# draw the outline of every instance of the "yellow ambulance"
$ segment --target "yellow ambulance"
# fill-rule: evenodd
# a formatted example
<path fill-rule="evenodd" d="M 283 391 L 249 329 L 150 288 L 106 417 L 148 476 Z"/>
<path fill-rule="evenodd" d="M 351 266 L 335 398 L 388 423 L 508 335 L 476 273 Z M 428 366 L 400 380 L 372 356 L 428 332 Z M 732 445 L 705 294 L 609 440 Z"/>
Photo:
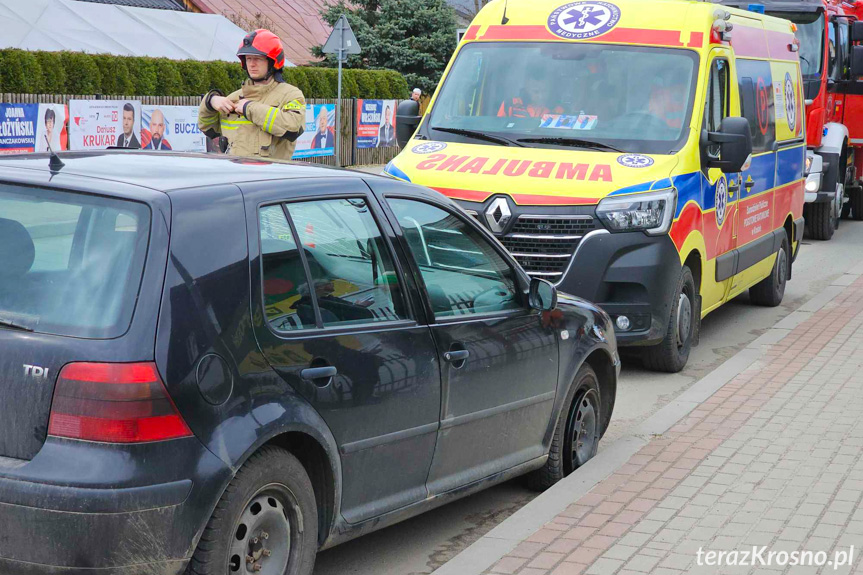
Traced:
<path fill-rule="evenodd" d="M 701 318 L 746 290 L 755 305 L 779 305 L 802 237 L 806 153 L 802 87 L 795 27 L 788 21 L 707 2 L 675 0 L 493 0 L 477 15 L 456 51 L 423 118 L 412 101 L 401 103 L 397 127 L 403 150 L 386 168 L 387 175 L 435 189 L 452 198 L 494 233 L 528 273 L 556 284 L 560 290 L 596 302 L 614 318 L 619 345 L 644 346 L 644 363 L 652 369 L 675 372 L 683 368 L 697 340 Z"/>

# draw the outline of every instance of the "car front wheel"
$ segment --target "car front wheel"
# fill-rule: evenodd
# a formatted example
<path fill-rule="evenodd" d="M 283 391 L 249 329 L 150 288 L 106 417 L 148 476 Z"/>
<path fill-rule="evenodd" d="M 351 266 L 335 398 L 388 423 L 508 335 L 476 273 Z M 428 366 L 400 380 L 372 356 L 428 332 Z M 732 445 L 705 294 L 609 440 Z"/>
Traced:
<path fill-rule="evenodd" d="M 600 438 L 602 433 L 601 402 L 597 375 L 591 367 L 585 363 L 578 371 L 566 399 L 555 429 L 548 459 L 543 467 L 527 475 L 528 486 L 532 489 L 542 491 L 547 489 L 583 465 L 596 455 Z"/>
<path fill-rule="evenodd" d="M 278 447 L 265 447 L 251 457 L 238 472 L 226 489 L 207 525 L 187 570 L 188 575 L 215 575 L 250 574 L 267 575 L 312 575 L 317 549 L 317 509 L 312 485 L 303 466 L 293 455 Z"/>

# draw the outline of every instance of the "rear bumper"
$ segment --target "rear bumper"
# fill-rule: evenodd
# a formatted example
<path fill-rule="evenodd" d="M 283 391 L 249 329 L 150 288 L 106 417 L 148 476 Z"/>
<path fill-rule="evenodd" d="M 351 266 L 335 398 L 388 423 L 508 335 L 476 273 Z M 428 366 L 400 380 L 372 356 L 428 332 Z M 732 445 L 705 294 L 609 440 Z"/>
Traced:
<path fill-rule="evenodd" d="M 0 522 L 4 527 L 0 535 L 0 573 L 68 575 L 78 574 L 171 575 L 182 573 L 193 551 L 198 537 L 221 493 L 221 487 L 231 472 L 195 438 L 132 446 L 107 445 L 50 438 L 33 461 L 12 468 L 0 466 Z"/>

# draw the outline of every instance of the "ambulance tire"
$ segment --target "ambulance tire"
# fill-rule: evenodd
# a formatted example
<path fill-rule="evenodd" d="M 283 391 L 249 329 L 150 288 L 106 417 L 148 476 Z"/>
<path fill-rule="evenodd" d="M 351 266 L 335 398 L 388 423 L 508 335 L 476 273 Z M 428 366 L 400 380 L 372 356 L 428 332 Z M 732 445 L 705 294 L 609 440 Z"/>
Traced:
<path fill-rule="evenodd" d="M 777 307 L 782 301 L 790 270 L 789 244 L 787 236 L 783 239 L 772 270 L 769 276 L 754 286 L 749 289 L 750 300 L 753 304 L 766 307 Z"/>
<path fill-rule="evenodd" d="M 831 239 L 835 231 L 836 225 L 835 202 L 829 202 L 813 203 L 808 206 L 810 218 L 806 222 L 812 238 L 818 240 L 827 240 Z"/>
<path fill-rule="evenodd" d="M 863 221 L 863 187 L 855 187 L 853 190 L 849 190 L 851 215 L 855 221 Z"/>
<path fill-rule="evenodd" d="M 698 294 L 691 270 L 687 266 L 683 266 L 671 297 L 671 310 L 664 338 L 661 343 L 644 349 L 643 362 L 646 368 L 655 371 L 673 373 L 681 371 L 688 361 L 694 338 L 700 318 L 697 309 L 696 299 Z"/>

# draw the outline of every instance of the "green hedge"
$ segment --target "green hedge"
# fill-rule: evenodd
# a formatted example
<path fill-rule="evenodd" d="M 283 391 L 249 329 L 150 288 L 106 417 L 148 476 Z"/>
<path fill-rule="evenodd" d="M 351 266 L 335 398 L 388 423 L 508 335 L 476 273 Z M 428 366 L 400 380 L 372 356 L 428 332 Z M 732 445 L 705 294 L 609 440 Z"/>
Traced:
<path fill-rule="evenodd" d="M 216 88 L 228 93 L 237 89 L 245 76 L 240 64 L 218 61 L 203 62 L 187 60 L 181 61 L 157 58 L 93 55 L 77 52 L 33 52 L 21 50 L 0 50 L 0 92 L 36 94 L 78 94 L 180 96 L 199 95 Z M 401 74 L 387 70 L 345 70 L 343 75 L 342 96 L 346 98 L 372 98 L 376 99 L 407 98 L 409 94 L 407 82 Z M 336 98 L 338 81 L 336 70 L 319 67 L 297 67 L 284 70 L 285 80 L 299 87 L 307 98 Z"/>

